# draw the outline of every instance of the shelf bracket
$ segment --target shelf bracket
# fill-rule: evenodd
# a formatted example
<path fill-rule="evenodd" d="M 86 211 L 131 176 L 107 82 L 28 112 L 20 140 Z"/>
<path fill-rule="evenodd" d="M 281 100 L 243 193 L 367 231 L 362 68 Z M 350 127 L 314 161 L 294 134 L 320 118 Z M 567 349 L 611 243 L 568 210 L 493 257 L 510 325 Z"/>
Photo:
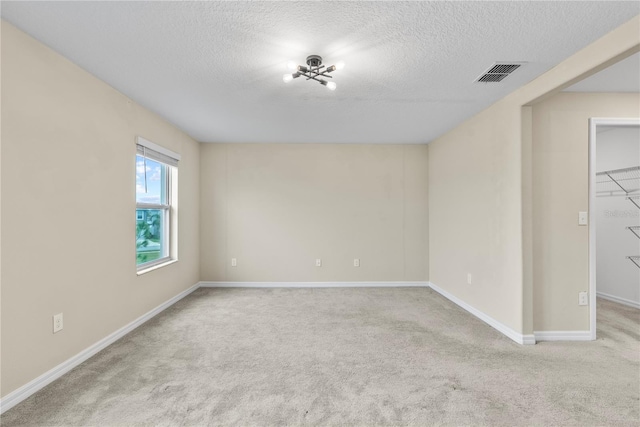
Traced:
<path fill-rule="evenodd" d="M 640 256 L 627 256 L 627 258 L 631 260 L 639 269 L 640 267 Z"/>
<path fill-rule="evenodd" d="M 640 239 L 640 226 L 628 226 L 630 227 L 625 227 L 629 230 L 637 237 Z"/>
<path fill-rule="evenodd" d="M 630 201 L 639 209 L 640 209 L 640 196 L 628 196 L 626 199 Z"/>

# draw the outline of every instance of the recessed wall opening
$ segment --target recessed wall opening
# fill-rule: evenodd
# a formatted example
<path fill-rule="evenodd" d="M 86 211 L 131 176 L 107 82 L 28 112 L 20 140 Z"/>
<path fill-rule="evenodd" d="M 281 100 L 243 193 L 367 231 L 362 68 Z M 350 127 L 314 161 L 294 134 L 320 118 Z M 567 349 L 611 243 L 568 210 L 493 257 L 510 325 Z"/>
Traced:
<path fill-rule="evenodd" d="M 640 119 L 624 118 L 592 118 L 590 122 L 590 209 L 591 219 L 589 244 L 590 258 L 590 291 L 596 304 L 592 306 L 591 328 L 594 339 L 600 322 L 596 314 L 599 306 L 611 310 L 624 311 L 630 307 L 640 310 Z M 609 320 L 604 312 L 603 322 Z"/>
<path fill-rule="evenodd" d="M 634 262 L 640 254 L 640 240 L 635 233 L 640 225 L 634 196 L 639 195 L 640 139 L 640 81 L 636 78 L 640 70 L 640 54 L 631 52 L 623 59 L 559 92 L 542 97 L 522 110 L 523 159 L 531 158 L 530 164 L 523 162 L 523 218 L 525 313 L 526 320 L 527 289 L 530 289 L 532 325 L 536 341 L 571 340 L 596 340 L 599 330 L 604 334 L 622 332 L 624 322 L 596 323 L 598 306 L 602 308 L 603 322 L 612 309 L 619 313 L 640 308 L 640 270 Z M 638 315 L 629 314 L 637 322 Z M 527 146 L 527 136 L 532 139 Z"/>

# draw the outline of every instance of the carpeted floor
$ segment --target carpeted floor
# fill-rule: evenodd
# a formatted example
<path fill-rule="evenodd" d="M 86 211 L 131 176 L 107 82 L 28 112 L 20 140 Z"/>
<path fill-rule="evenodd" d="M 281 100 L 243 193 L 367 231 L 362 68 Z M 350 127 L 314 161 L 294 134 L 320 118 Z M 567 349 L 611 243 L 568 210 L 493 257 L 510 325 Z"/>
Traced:
<path fill-rule="evenodd" d="M 143 425 L 448 425 L 640 425 L 640 310 L 598 300 L 598 338 L 597 342 L 545 343 L 521 347 L 428 288 L 229 289 L 202 288 L 1 416 L 2 426 Z"/>

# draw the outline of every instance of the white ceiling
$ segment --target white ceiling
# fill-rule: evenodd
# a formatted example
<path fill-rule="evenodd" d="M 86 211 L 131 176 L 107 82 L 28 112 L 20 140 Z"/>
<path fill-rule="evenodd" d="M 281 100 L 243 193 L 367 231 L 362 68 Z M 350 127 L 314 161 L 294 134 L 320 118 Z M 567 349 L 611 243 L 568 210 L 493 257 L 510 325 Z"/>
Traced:
<path fill-rule="evenodd" d="M 610 92 L 614 93 L 627 92 L 637 93 L 640 92 L 640 53 L 637 53 L 575 84 L 564 90 L 567 92 Z"/>
<path fill-rule="evenodd" d="M 114 2 L 2 2 L 3 17 L 144 106 L 166 118 L 201 142 L 266 142 L 427 143 L 539 75 L 588 44 L 640 13 L 640 3 L 600 1 L 504 2 Z M 315 82 L 298 79 L 288 84 L 281 82 L 288 59 L 302 64 L 308 54 L 322 54 L 326 64 L 344 60 L 347 68 L 334 74 L 338 89 L 333 92 Z M 496 61 L 527 61 L 526 65 L 498 84 L 473 83 L 476 78 Z"/>

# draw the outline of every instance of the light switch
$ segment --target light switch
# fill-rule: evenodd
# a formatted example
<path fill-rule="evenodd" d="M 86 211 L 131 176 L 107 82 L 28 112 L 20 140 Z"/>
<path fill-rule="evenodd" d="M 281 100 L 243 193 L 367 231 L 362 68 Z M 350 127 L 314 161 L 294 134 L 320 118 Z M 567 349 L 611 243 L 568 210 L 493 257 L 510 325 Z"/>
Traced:
<path fill-rule="evenodd" d="M 588 216 L 587 212 L 581 211 L 579 213 L 579 220 L 578 224 L 581 225 L 588 225 Z"/>

